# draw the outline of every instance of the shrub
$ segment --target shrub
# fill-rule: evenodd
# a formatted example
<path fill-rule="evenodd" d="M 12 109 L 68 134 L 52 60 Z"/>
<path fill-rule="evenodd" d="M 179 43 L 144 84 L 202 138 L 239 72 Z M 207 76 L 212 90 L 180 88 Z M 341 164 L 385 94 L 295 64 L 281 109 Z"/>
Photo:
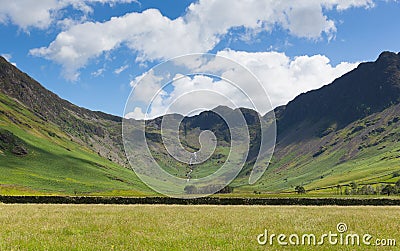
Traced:
<path fill-rule="evenodd" d="M 358 185 L 357 184 L 357 183 L 353 181 L 353 182 L 350 183 L 350 187 L 351 187 L 353 191 L 357 190 Z"/>
<path fill-rule="evenodd" d="M 197 189 L 196 186 L 192 185 L 189 185 L 185 187 L 184 190 L 186 194 L 193 194 L 197 193 Z"/>
<path fill-rule="evenodd" d="M 227 186 L 225 186 L 225 187 L 218 191 L 217 193 L 225 194 L 232 193 L 233 191 L 233 187 Z"/>
<path fill-rule="evenodd" d="M 359 125 L 355 127 L 350 133 L 351 134 L 353 134 L 362 130 L 366 127 L 362 125 Z"/>
<path fill-rule="evenodd" d="M 305 188 L 302 186 L 297 186 L 296 185 L 295 190 L 298 194 L 305 194 L 306 192 Z"/>
<path fill-rule="evenodd" d="M 319 150 L 320 151 L 318 151 L 315 153 L 313 155 L 314 158 L 317 157 L 323 153 L 327 150 L 327 147 L 325 146 L 321 146 Z"/>
<path fill-rule="evenodd" d="M 364 185 L 358 192 L 359 194 L 366 195 L 372 195 L 376 193 L 374 188 L 370 185 Z"/>
<path fill-rule="evenodd" d="M 392 193 L 393 195 L 396 191 L 395 187 L 391 185 L 386 185 L 382 190 L 382 194 L 387 194 L 389 197 Z"/>

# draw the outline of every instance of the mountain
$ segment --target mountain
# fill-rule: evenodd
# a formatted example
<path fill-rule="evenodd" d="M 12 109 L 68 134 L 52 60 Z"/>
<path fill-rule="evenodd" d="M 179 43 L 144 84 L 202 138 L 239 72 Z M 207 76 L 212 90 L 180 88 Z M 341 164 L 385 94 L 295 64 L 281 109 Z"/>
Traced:
<path fill-rule="evenodd" d="M 125 163 L 123 156 L 121 140 L 121 118 L 99 112 L 94 112 L 76 106 L 60 98 L 45 88 L 2 58 L 0 60 L 0 193 L 7 194 L 76 194 L 113 194 L 113 191 L 124 191 L 128 193 L 138 195 L 150 191 L 139 180 L 131 170 L 121 165 Z"/>
<path fill-rule="evenodd" d="M 300 95 L 283 107 L 277 109 L 279 127 L 282 136 L 287 131 L 291 130 L 301 124 L 307 123 L 310 125 L 317 123 L 325 130 L 331 127 L 338 128 L 342 128 L 355 121 L 377 112 L 380 112 L 393 105 L 399 103 L 400 99 L 400 54 L 389 52 L 383 52 L 375 62 L 361 63 L 357 68 L 337 79 L 332 83 L 321 88 Z"/>
<path fill-rule="evenodd" d="M 400 116 L 400 53 L 383 52 L 375 62 L 362 63 L 355 69 L 323 87 L 300 95 L 286 105 L 275 109 L 275 113 L 277 120 L 278 136 L 277 143 L 272 163 L 264 177 L 265 179 L 259 183 L 259 190 L 287 190 L 298 185 L 304 185 L 310 189 L 347 184 L 353 181 L 367 184 L 383 182 L 393 182 L 393 178 L 400 170 L 399 162 L 400 140 L 399 120 Z"/>
<path fill-rule="evenodd" d="M 257 184 L 248 186 L 248 178 L 260 146 L 260 121 L 257 112 L 243 108 L 235 110 L 225 107 L 218 107 L 211 111 L 205 111 L 196 116 L 183 119 L 181 140 L 188 150 L 197 151 L 199 147 L 198 140 L 199 133 L 203 130 L 211 130 L 217 137 L 219 144 L 215 152 L 209 160 L 198 166 L 190 173 L 195 177 L 202 177 L 209 174 L 226 161 L 229 151 L 230 136 L 228 127 L 217 113 L 229 117 L 239 111 L 243 113 L 251 135 L 251 146 L 246 165 L 240 175 L 233 183 L 237 191 L 249 192 L 254 191 L 293 191 L 296 186 L 301 185 L 309 189 L 320 189 L 325 191 L 337 186 L 347 186 L 354 181 L 363 184 L 392 183 L 395 175 L 400 172 L 399 160 L 400 144 L 400 120 L 400 54 L 384 51 L 375 62 L 362 63 L 355 69 L 323 87 L 300 95 L 285 106 L 277 107 L 274 111 L 277 121 L 277 142 L 274 155 L 267 171 Z M 172 174 L 184 177 L 189 170 L 183 165 L 175 161 L 159 143 L 150 147 L 159 162 Z M 152 127 L 153 138 L 159 131 L 162 118 L 157 118 L 158 126 Z M 270 114 L 266 114 L 263 119 L 266 120 Z M 155 126 L 153 122 L 147 124 Z"/>
<path fill-rule="evenodd" d="M 9 97 L 14 99 L 25 106 L 38 117 L 47 122 L 51 122 L 58 126 L 75 140 L 103 156 L 119 164 L 126 165 L 125 157 L 123 153 L 123 149 L 121 135 L 121 128 L 122 118 L 100 112 L 95 112 L 74 105 L 46 89 L 36 81 L 12 65 L 7 62 L 4 58 L 0 57 L 0 91 Z"/>
<path fill-rule="evenodd" d="M 307 189 L 331 193 L 335 192 L 334 187 L 347 186 L 352 182 L 377 186 L 383 184 L 394 182 L 400 171 L 400 58 L 400 54 L 384 51 L 375 62 L 362 63 L 355 69 L 323 87 L 300 95 L 286 105 L 275 108 L 278 136 L 274 155 L 266 172 L 256 184 L 249 185 L 248 180 L 260 147 L 261 123 L 266 123 L 270 118 L 270 113 L 262 117 L 255 111 L 243 108 L 233 110 L 223 106 L 189 117 L 174 114 L 166 115 L 169 119 L 180 121 L 180 142 L 189 151 L 194 152 L 200 149 L 199 136 L 202 131 L 209 130 L 216 136 L 217 144 L 215 151 L 206 162 L 190 167 L 175 160 L 162 143 L 161 130 L 162 117 L 146 121 L 146 136 L 151 154 L 168 173 L 184 178 L 190 173 L 191 177 L 197 178 L 204 177 L 216 171 L 227 159 L 229 155 L 231 136 L 227 123 L 222 117 L 229 118 L 242 114 L 249 129 L 250 148 L 245 167 L 232 185 L 237 193 L 262 192 L 290 192 L 300 185 Z M 141 183 L 131 170 L 125 168 L 127 164 L 122 144 L 121 131 L 122 118 L 78 107 L 60 98 L 0 57 L 0 153 L 1 163 L 0 186 L 26 190 L 70 193 L 74 191 L 92 193 L 113 193 L 148 194 L 149 190 Z M 233 123 L 233 127 L 241 125 Z"/>

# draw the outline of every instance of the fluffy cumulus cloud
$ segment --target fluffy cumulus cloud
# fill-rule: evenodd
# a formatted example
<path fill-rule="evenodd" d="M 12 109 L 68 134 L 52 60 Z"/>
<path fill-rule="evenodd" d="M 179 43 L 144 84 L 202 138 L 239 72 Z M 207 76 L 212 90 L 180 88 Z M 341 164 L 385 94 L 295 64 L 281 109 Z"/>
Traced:
<path fill-rule="evenodd" d="M 81 11 L 83 15 L 93 12 L 91 5 L 96 3 L 114 5 L 120 3 L 126 3 L 137 2 L 137 0 L 41 0 L 37 1 L 27 0 L 0 0 L 0 22 L 5 23 L 10 22 L 26 30 L 32 27 L 42 29 L 48 28 L 53 22 L 63 18 L 60 12 L 63 9 L 67 7 L 72 7 L 73 9 Z M 60 23 L 72 22 L 77 23 L 67 18 Z"/>
<path fill-rule="evenodd" d="M 131 13 L 121 17 L 112 18 L 111 20 L 103 23 L 88 22 L 74 26 L 67 31 L 61 32 L 53 42 L 47 47 L 33 49 L 29 52 L 33 55 L 41 56 L 54 61 L 62 65 L 64 69 L 64 76 L 72 80 L 76 80 L 79 75 L 77 71 L 81 67 L 85 66 L 89 59 L 100 55 L 104 52 L 112 50 L 123 44 L 134 50 L 140 51 L 143 59 L 151 59 L 172 57 L 182 53 L 189 53 L 195 51 L 207 51 L 210 46 L 207 42 L 201 43 L 200 39 L 192 35 L 192 31 L 196 35 L 196 27 L 189 29 L 182 18 L 171 20 L 165 17 L 157 9 L 150 9 L 140 13 Z"/>
<path fill-rule="evenodd" d="M 31 50 L 31 54 L 52 60 L 62 65 L 64 69 L 64 75 L 71 80 L 76 80 L 79 75 L 78 70 L 85 66 L 91 58 L 95 58 L 104 53 L 124 45 L 139 53 L 138 59 L 143 61 L 164 59 L 192 52 L 206 52 L 212 50 L 219 41 L 233 28 L 242 27 L 256 34 L 262 31 L 271 31 L 277 26 L 282 27 L 291 35 L 308 39 L 318 39 L 325 36 L 329 39 L 334 36 L 336 29 L 335 22 L 326 15 L 326 10 L 342 11 L 352 7 L 373 7 L 373 0 L 311 0 L 305 1 L 289 0 L 285 1 L 265 0 L 224 1 L 218 0 L 200 0 L 189 6 L 184 15 L 173 20 L 161 14 L 158 10 L 150 9 L 141 13 L 131 13 L 103 22 L 89 22 L 79 23 L 60 33 L 52 43 L 48 46 Z M 52 19 L 52 9 L 59 9 L 58 5 L 67 3 L 71 4 L 72 0 L 64 1 L 46 0 L 45 14 L 42 20 L 37 20 L 36 27 L 46 26 Z M 125 1 L 97 0 L 81 0 L 74 4 L 75 8 L 90 11 L 90 2 L 115 3 Z M 16 23 L 17 17 L 9 11 L 4 11 L 4 5 L 0 15 L 0 20 L 11 19 Z M 1 1 L 2 5 L 10 1 Z M 23 28 L 28 25 L 20 23 Z"/>
<path fill-rule="evenodd" d="M 246 102 L 246 96 L 235 88 L 229 82 L 219 79 L 215 79 L 205 75 L 187 76 L 178 74 L 170 84 L 171 92 L 166 92 L 161 86 L 162 83 L 157 82 L 149 83 L 140 83 L 137 88 L 133 93 L 133 101 L 143 100 L 145 105 L 141 107 L 135 107 L 131 109 L 125 117 L 138 119 L 149 118 L 154 118 L 166 114 L 177 113 L 185 115 L 193 115 L 205 110 L 209 110 L 218 106 L 223 105 L 231 107 L 250 106 L 251 102 Z M 162 90 L 159 92 L 156 90 Z"/>
<path fill-rule="evenodd" d="M 176 75 L 168 92 L 163 86 L 162 77 L 157 77 L 152 70 L 147 78 L 138 77 L 132 84 L 135 88 L 132 99 L 136 101 L 144 101 L 145 107 L 137 107 L 127 116 L 132 118 L 141 119 L 145 117 L 145 110 L 147 118 L 153 118 L 168 113 L 177 113 L 185 115 L 194 114 L 204 110 L 212 109 L 220 105 L 228 106 L 232 108 L 245 107 L 256 109 L 263 114 L 267 112 L 273 107 L 285 104 L 301 93 L 321 87 L 355 68 L 359 63 L 342 63 L 335 66 L 331 65 L 329 59 L 324 55 L 304 56 L 290 58 L 283 53 L 271 52 L 247 52 L 227 50 L 218 52 L 218 56 L 225 57 L 240 63 L 252 72 L 256 76 L 267 93 L 271 102 L 271 106 L 265 105 L 259 108 L 252 105 L 268 102 L 268 97 L 260 90 L 258 85 L 250 85 L 249 80 L 243 78 L 244 74 L 238 69 L 231 70 L 228 66 L 221 74 L 219 78 L 202 75 L 188 76 Z M 213 73 L 224 67 L 219 64 L 215 64 L 211 61 L 207 64 L 201 66 L 200 72 Z M 193 69 L 193 64 L 187 66 Z M 158 89 L 163 90 L 157 94 Z M 146 83 L 140 82 L 145 79 Z"/>
<path fill-rule="evenodd" d="M 267 92 L 270 98 L 273 107 L 285 104 L 301 93 L 318 88 L 330 83 L 334 80 L 358 66 L 358 63 L 351 63 L 343 62 L 335 66 L 331 65 L 328 57 L 322 55 L 306 56 L 299 56 L 292 59 L 287 56 L 283 53 L 271 52 L 257 52 L 253 53 L 247 52 L 228 50 L 218 52 L 218 55 L 226 57 L 241 63 L 254 73 L 260 81 Z M 232 80 L 241 76 L 231 76 Z"/>

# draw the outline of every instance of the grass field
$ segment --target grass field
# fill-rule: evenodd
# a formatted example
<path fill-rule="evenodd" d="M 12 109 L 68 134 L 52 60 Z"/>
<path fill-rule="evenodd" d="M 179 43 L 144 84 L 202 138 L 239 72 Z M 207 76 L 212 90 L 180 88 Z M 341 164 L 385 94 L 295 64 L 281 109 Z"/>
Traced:
<path fill-rule="evenodd" d="M 314 234 L 318 237 L 325 233 L 338 233 L 336 227 L 339 222 L 347 223 L 348 229 L 346 233 L 369 234 L 373 236 L 370 242 L 374 242 L 376 238 L 400 240 L 399 222 L 400 214 L 400 207 L 337 207 L 333 206 L 319 207 L 285 206 L 176 206 L 154 205 L 131 205 L 127 206 L 117 205 L 12 205 L 0 204 L 0 250 L 276 250 L 282 248 L 276 240 L 272 246 L 258 244 L 256 237 L 267 229 L 269 233 L 291 235 Z M 353 246 L 331 245 L 327 243 L 321 246 L 291 246 L 283 248 L 290 250 L 310 250 L 316 248 L 320 250 L 396 250 L 400 244 L 395 247 Z"/>

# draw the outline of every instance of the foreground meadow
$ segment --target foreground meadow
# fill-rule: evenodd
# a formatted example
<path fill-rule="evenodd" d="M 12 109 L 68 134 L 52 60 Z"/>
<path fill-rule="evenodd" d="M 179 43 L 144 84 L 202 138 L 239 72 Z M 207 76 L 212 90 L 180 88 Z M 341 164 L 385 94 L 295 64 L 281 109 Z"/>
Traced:
<path fill-rule="evenodd" d="M 283 248 L 275 239 L 272 246 L 258 244 L 256 237 L 267 229 L 269 233 L 291 235 L 314 234 L 319 238 L 322 234 L 331 232 L 338 233 L 337 223 L 347 223 L 348 230 L 344 233 L 370 234 L 373 238 L 369 241 L 374 242 L 376 238 L 400 240 L 400 207 L 348 207 L 326 206 L 322 207 L 310 206 L 206 206 L 150 205 L 40 205 L 36 204 L 22 205 L 0 204 L 0 250 L 274 250 Z M 310 250 L 316 248 L 320 250 L 396 250 L 400 244 L 395 247 L 358 246 L 330 245 L 327 238 L 322 246 L 289 246 L 284 249 L 301 250 Z"/>

